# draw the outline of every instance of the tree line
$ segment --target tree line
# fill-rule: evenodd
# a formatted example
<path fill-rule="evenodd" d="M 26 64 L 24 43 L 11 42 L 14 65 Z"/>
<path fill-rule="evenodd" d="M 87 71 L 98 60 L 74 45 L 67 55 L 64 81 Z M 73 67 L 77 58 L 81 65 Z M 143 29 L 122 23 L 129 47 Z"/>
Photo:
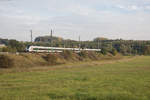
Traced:
<path fill-rule="evenodd" d="M 66 40 L 62 38 L 58 37 L 54 37 L 54 39 L 50 37 L 48 38 L 46 35 L 46 39 L 45 41 L 43 36 L 42 38 L 37 37 L 33 43 L 29 42 L 23 42 L 15 40 L 1 39 L 0 40 L 0 44 L 4 44 L 7 46 L 5 47 L 0 49 L 1 52 L 24 52 L 26 47 L 30 45 L 45 46 L 62 47 L 81 48 L 99 49 L 101 49 L 101 53 L 105 54 L 110 53 L 112 53 L 114 55 L 118 53 L 120 53 L 124 55 L 150 55 L 150 41 L 133 40 L 129 40 L 115 39 L 115 40 L 104 38 L 96 38 L 91 41 L 78 41 L 66 39 Z"/>

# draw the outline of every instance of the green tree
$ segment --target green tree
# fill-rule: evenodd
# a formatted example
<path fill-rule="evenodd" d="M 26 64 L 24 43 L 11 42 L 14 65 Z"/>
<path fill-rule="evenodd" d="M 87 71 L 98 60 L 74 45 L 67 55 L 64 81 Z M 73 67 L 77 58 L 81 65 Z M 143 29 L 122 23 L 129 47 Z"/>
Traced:
<path fill-rule="evenodd" d="M 150 45 L 146 45 L 148 46 L 145 46 L 143 52 L 144 50 L 144 55 L 150 55 Z"/>
<path fill-rule="evenodd" d="M 18 41 L 14 40 L 10 40 L 8 46 L 9 46 L 13 49 L 16 49 L 16 51 L 21 52 L 25 50 L 25 46 L 24 43 L 22 43 Z"/>
<path fill-rule="evenodd" d="M 101 51 L 102 54 L 106 55 L 107 54 L 107 50 L 104 48 L 102 48 Z"/>
<path fill-rule="evenodd" d="M 113 56 L 114 54 L 114 57 L 117 53 L 117 51 L 114 47 L 111 52 Z"/>

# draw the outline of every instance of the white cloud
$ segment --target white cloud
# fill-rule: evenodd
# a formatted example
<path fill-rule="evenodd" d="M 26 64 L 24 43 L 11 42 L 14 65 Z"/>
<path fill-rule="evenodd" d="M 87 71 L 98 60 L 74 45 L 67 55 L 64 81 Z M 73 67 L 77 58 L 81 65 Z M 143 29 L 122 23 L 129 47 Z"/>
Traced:
<path fill-rule="evenodd" d="M 130 8 L 128 9 L 135 10 L 139 9 L 139 7 L 135 5 L 133 5 L 128 7 Z"/>
<path fill-rule="evenodd" d="M 145 6 L 146 11 L 147 10 L 150 10 L 150 4 L 149 6 Z"/>
<path fill-rule="evenodd" d="M 148 26 L 150 26 L 150 11 L 149 13 L 150 7 L 149 8 L 150 1 L 148 0 L 110 0 L 82 0 L 78 1 L 74 0 L 42 0 L 44 1 L 38 0 L 24 0 L 20 1 L 18 0 L 14 0 L 10 2 L 12 3 L 0 2 L 0 32 L 2 37 L 7 38 L 15 38 L 19 40 L 30 40 L 30 34 L 28 30 L 33 29 L 34 33 L 34 37 L 41 35 L 48 35 L 51 27 L 55 29 L 55 35 L 60 36 L 67 38 L 77 39 L 80 34 L 81 38 L 85 40 L 91 39 L 98 36 L 105 36 L 109 38 L 113 38 L 136 39 L 150 39 L 150 30 Z"/>

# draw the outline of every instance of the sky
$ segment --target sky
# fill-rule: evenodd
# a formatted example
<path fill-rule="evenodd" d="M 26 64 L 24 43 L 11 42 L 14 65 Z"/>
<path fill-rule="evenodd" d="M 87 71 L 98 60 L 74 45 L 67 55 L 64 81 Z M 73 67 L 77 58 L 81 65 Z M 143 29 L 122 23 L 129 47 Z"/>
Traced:
<path fill-rule="evenodd" d="M 33 37 L 41 36 L 50 35 L 50 30 L 53 29 L 54 31 L 54 35 L 62 37 L 66 39 L 71 39 L 78 40 L 79 35 L 82 40 L 91 40 L 96 37 L 104 37 L 112 39 L 124 39 L 131 40 L 129 39 L 138 40 L 150 40 L 150 0 L 0 0 L 0 38 L 16 39 L 22 41 L 30 41 L 30 30 L 33 29 Z"/>

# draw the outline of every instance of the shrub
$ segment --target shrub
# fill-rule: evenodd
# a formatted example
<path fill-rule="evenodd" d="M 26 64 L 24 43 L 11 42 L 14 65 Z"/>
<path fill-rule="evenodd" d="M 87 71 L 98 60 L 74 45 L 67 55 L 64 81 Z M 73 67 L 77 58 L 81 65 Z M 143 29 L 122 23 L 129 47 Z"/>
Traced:
<path fill-rule="evenodd" d="M 0 48 L 0 52 L 2 52 L 2 48 Z"/>
<path fill-rule="evenodd" d="M 79 51 L 79 56 L 83 57 L 84 58 L 88 58 L 88 53 L 85 51 L 81 51 L 80 53 Z"/>
<path fill-rule="evenodd" d="M 50 65 L 56 65 L 57 63 L 57 56 L 54 54 L 47 54 L 47 55 L 43 57 L 48 63 Z"/>
<path fill-rule="evenodd" d="M 88 56 L 91 60 L 98 60 L 99 56 L 99 54 L 95 52 L 90 52 L 89 51 Z"/>
<path fill-rule="evenodd" d="M 0 68 L 9 68 L 14 66 L 14 60 L 9 57 L 10 56 L 4 55 L 0 55 Z"/>
<path fill-rule="evenodd" d="M 107 54 L 107 50 L 104 48 L 102 48 L 101 52 L 104 56 L 105 55 Z"/>
<path fill-rule="evenodd" d="M 117 51 L 114 47 L 111 52 L 111 53 L 114 57 L 117 53 Z"/>
<path fill-rule="evenodd" d="M 2 52 L 16 52 L 17 51 L 16 48 L 7 47 L 3 47 L 5 48 L 2 48 Z"/>
<path fill-rule="evenodd" d="M 150 55 L 150 46 L 148 45 L 146 46 L 144 46 L 143 51 L 144 55 Z"/>
<path fill-rule="evenodd" d="M 73 52 L 68 50 L 64 50 L 64 53 L 63 51 L 62 55 L 64 58 L 65 59 L 70 60 L 68 59 L 72 59 L 73 53 Z"/>

